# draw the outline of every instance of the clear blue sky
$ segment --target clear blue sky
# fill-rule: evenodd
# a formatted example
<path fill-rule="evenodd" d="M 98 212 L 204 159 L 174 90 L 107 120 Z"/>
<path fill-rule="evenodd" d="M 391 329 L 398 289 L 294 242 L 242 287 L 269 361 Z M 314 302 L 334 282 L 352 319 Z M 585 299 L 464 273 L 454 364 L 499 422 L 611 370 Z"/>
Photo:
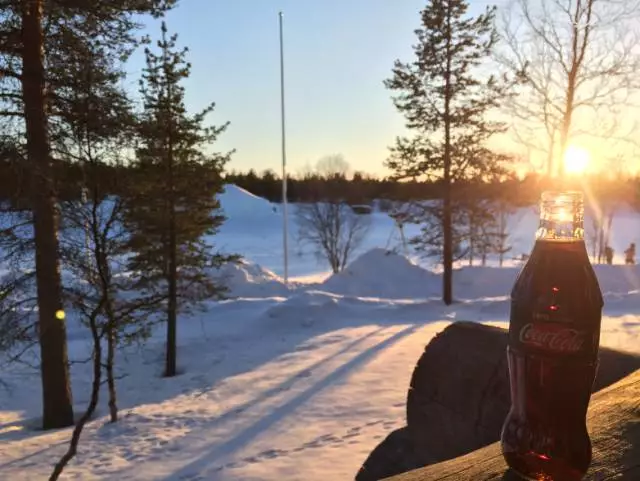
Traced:
<path fill-rule="evenodd" d="M 325 155 L 341 152 L 354 169 L 380 174 L 385 172 L 382 164 L 396 135 L 403 134 L 403 120 L 393 107 L 389 93 L 381 82 L 389 76 L 394 59 L 411 59 L 411 46 L 415 41 L 413 30 L 419 26 L 419 12 L 427 2 L 423 0 L 182 0 L 179 6 L 167 16 L 169 31 L 179 35 L 179 44 L 190 47 L 189 58 L 193 65 L 192 76 L 186 84 L 188 109 L 195 111 L 212 101 L 217 103 L 217 112 L 210 117 L 213 123 L 232 122 L 215 150 L 237 150 L 228 168 L 281 170 L 279 38 L 278 33 L 278 10 L 284 11 L 286 104 L 289 172 L 293 172 Z M 140 55 L 136 55 L 130 66 L 132 88 L 142 66 Z M 160 29 L 150 22 L 148 32 L 157 37 Z"/>

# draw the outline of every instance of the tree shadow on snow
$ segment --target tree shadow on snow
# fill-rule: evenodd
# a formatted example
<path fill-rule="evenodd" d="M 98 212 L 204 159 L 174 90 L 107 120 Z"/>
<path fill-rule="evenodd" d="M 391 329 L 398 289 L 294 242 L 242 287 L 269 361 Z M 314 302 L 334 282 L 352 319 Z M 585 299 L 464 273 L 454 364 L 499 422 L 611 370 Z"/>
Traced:
<path fill-rule="evenodd" d="M 230 438 L 213 447 L 208 444 L 198 446 L 198 442 L 202 443 L 203 434 L 236 417 L 242 412 L 286 390 L 306 371 L 312 371 L 336 358 L 353 350 L 368 339 L 382 333 L 388 326 L 380 327 L 348 344 L 335 353 L 306 368 L 276 387 L 263 393 L 245 404 L 238 406 L 222 415 L 202 424 L 195 430 L 183 437 L 174 441 L 189 447 L 189 451 L 199 457 L 165 479 L 179 479 L 199 475 L 201 479 L 211 479 L 215 472 L 252 462 L 252 459 L 242 460 L 234 463 L 220 464 L 221 460 L 234 454 L 288 415 L 320 393 L 372 359 L 377 355 L 395 343 L 417 331 L 422 326 L 410 325 L 361 352 L 302 392 L 282 404 L 267 415 L 245 427 Z M 278 450 L 270 450 L 270 453 L 263 453 L 268 457 L 283 454 Z M 113 473 L 116 477 L 122 473 Z"/>
<path fill-rule="evenodd" d="M 348 300 L 335 306 L 335 310 L 313 312 L 313 306 L 301 309 L 298 318 L 287 312 L 285 316 L 271 318 L 265 314 L 268 308 L 235 332 L 218 334 L 215 327 L 210 330 L 206 339 L 204 332 L 200 340 L 190 340 L 179 346 L 178 359 L 181 374 L 172 378 L 163 378 L 161 374 L 164 358 L 164 344 L 156 341 L 118 360 L 119 370 L 125 377 L 118 381 L 120 410 L 126 411 L 139 405 L 158 403 L 183 395 L 199 397 L 209 395 L 217 389 L 222 381 L 254 371 L 261 366 L 274 362 L 284 362 L 304 351 L 311 351 L 328 344 L 338 343 L 344 346 L 318 364 L 323 365 L 335 357 L 348 352 L 362 342 L 391 326 L 414 324 L 421 326 L 445 319 L 440 313 L 430 313 L 426 305 L 442 303 L 431 301 L 415 304 L 411 310 L 421 314 L 406 315 L 406 310 L 401 305 L 388 307 L 377 312 L 373 318 L 368 317 L 366 311 L 361 312 L 357 310 L 349 312 Z M 237 323 L 235 316 L 242 316 L 242 309 L 238 306 L 252 301 L 241 300 L 227 304 L 220 309 L 213 308 L 209 316 L 217 322 Z M 304 369 L 279 386 L 260 395 L 266 398 L 287 389 L 308 371 L 316 368 L 312 366 Z M 347 332 L 342 330 L 368 327 L 374 329 L 366 333 Z M 269 307 L 281 308 L 284 303 L 272 301 Z M 83 389 L 88 392 L 89 382 Z M 402 321 L 392 321 L 388 319 L 402 319 Z M 259 403 L 258 399 L 248 404 Z M 240 406 L 234 411 L 241 412 Z M 106 400 L 106 392 L 101 399 Z"/>
<path fill-rule="evenodd" d="M 371 319 L 365 311 L 354 311 L 343 317 L 343 303 L 328 311 L 319 310 L 311 316 L 312 320 L 266 316 L 267 311 L 283 304 L 281 300 L 253 300 L 240 300 L 214 306 L 203 319 L 202 335 L 193 335 L 202 328 L 197 319 L 185 319 L 179 326 L 179 364 L 183 374 L 172 378 L 163 378 L 164 343 L 157 337 L 142 348 L 128 348 L 118 352 L 117 367 L 120 422 L 96 427 L 92 430 L 97 437 L 121 437 L 120 442 L 128 443 L 127 437 L 137 438 L 144 433 L 145 426 L 160 427 L 169 417 L 196 432 L 212 429 L 236 418 L 240 418 L 242 413 L 268 402 L 310 377 L 311 373 L 352 352 L 359 352 L 361 345 L 382 334 L 384 330 L 397 325 L 410 325 L 377 345 L 362 352 L 303 393 L 289 401 L 269 415 L 236 435 L 222 446 L 212 448 L 193 468 L 185 467 L 182 473 L 201 465 L 205 467 L 242 447 L 294 409 L 346 374 L 401 338 L 409 335 L 431 321 L 442 320 L 444 316 L 423 310 L 422 322 L 407 321 L 402 306 L 379 311 Z M 217 391 L 226 379 L 250 373 L 269 363 L 294 365 L 304 351 L 311 351 L 333 343 L 339 347 L 318 361 L 317 355 L 306 359 L 312 363 L 303 367 L 276 386 L 254 393 L 255 397 L 224 410 L 213 419 L 211 413 L 184 410 L 165 415 L 161 405 L 154 411 L 148 409 L 133 411 L 138 406 L 159 404 L 183 396 L 194 398 L 202 397 L 204 402 L 216 402 Z M 89 365 L 73 365 L 74 407 L 79 414 L 84 411 L 91 381 Z M 50 445 L 9 462 L 15 470 L 25 463 L 32 463 L 39 454 L 50 457 Z M 29 437 L 40 437 L 45 432 L 29 429 L 7 435 L 3 442 L 14 442 Z M 30 406 L 22 423 L 27 427 L 39 413 Z M 98 415 L 106 413 L 107 394 L 105 386 L 102 390 Z M 2 407 L 14 411 L 20 410 L 20 396 L 15 396 L 13 406 Z M 171 443 L 189 443 L 188 435 L 174 438 Z M 302 316 L 313 309 L 298 306 Z M 234 328 L 218 330 L 225 323 Z M 359 332 L 342 330 L 354 328 L 364 328 Z M 32 387 L 23 394 L 33 397 Z M 181 334 L 190 330 L 190 335 L 181 339 Z M 163 448 L 158 446 L 158 456 L 162 457 Z M 404 319 L 392 322 L 387 319 Z M 247 310 L 247 304 L 255 305 Z"/>

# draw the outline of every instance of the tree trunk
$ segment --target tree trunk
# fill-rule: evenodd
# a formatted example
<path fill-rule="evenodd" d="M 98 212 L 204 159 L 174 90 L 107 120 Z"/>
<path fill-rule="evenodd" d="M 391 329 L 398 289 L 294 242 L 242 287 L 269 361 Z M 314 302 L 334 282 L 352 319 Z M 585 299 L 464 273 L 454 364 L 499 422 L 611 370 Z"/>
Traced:
<path fill-rule="evenodd" d="M 588 417 L 588 427 L 593 447 L 593 460 L 584 481 L 614 480 L 619 481 L 637 481 L 640 477 L 640 369 L 613 385 L 594 395 L 589 406 Z M 500 443 L 498 442 L 461 457 L 386 479 L 394 481 L 433 481 L 440 480 L 463 481 L 522 481 L 520 477 L 508 470 L 501 453 Z"/>
<path fill-rule="evenodd" d="M 594 232 L 592 239 L 593 239 L 592 254 L 593 259 L 593 263 L 597 263 L 598 241 L 598 223 L 597 216 L 592 219 L 592 225 Z"/>
<path fill-rule="evenodd" d="M 106 367 L 105 367 L 107 379 L 108 391 L 108 404 L 111 422 L 117 422 L 118 418 L 117 399 L 117 395 L 114 372 L 115 364 L 115 356 L 116 338 L 115 327 L 111 325 L 107 334 L 107 352 Z"/>
<path fill-rule="evenodd" d="M 555 127 L 550 135 L 550 137 L 546 165 L 547 177 L 551 178 L 553 174 L 553 165 L 554 155 L 556 130 Z"/>
<path fill-rule="evenodd" d="M 597 263 L 600 264 L 602 263 L 603 259 L 605 245 L 604 244 L 604 217 L 602 217 L 599 224 L 598 243 L 598 259 Z"/>
<path fill-rule="evenodd" d="M 442 221 L 443 235 L 443 302 L 447 305 L 452 304 L 453 300 L 452 286 L 453 282 L 453 245 L 451 191 L 452 187 L 451 174 L 451 120 L 450 116 L 451 104 L 451 67 L 452 53 L 450 52 L 451 32 L 450 20 L 451 14 L 449 10 L 447 13 L 447 28 L 445 34 L 447 37 L 447 45 L 445 78 L 444 119 L 444 166 L 443 179 L 444 183 L 443 202 L 443 217 Z M 452 6 L 447 7 L 451 10 Z"/>
<path fill-rule="evenodd" d="M 177 375 L 177 284 L 178 280 L 177 257 L 176 206 L 175 189 L 173 145 L 173 133 L 172 128 L 174 120 L 170 111 L 167 126 L 168 129 L 167 142 L 168 151 L 167 156 L 167 160 L 169 196 L 169 215 L 168 270 L 168 281 L 167 336 L 166 354 L 165 377 L 171 377 Z M 171 88 L 169 85 L 169 98 L 172 98 L 171 92 Z"/>
<path fill-rule="evenodd" d="M 74 423 L 67 351 L 66 328 L 64 320 L 57 318 L 56 313 L 63 309 L 61 296 L 62 292 L 59 263 L 56 202 L 53 185 L 46 113 L 44 57 L 44 41 L 42 27 L 43 0 L 22 0 L 22 17 L 23 69 L 22 84 L 26 130 L 27 157 L 31 170 L 31 190 L 35 245 L 35 259 L 38 305 L 43 405 L 43 429 L 51 429 L 69 426 Z"/>
<path fill-rule="evenodd" d="M 604 244 L 605 248 L 610 245 L 610 240 L 612 229 L 612 224 L 614 217 L 615 213 L 615 209 L 614 207 L 610 207 L 607 216 L 607 222 L 606 231 L 604 239 Z"/>
<path fill-rule="evenodd" d="M 177 274 L 176 256 L 177 252 L 175 227 L 174 212 L 175 206 L 172 206 L 172 219 L 170 222 L 169 245 L 169 275 L 168 284 L 167 335 L 166 357 L 165 376 L 170 377 L 177 375 Z"/>

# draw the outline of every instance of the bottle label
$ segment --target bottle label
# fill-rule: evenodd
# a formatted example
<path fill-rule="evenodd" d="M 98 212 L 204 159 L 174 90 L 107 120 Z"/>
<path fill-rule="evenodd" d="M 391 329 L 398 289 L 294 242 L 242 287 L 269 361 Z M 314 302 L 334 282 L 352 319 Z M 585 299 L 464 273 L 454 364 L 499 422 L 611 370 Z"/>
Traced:
<path fill-rule="evenodd" d="M 599 317 L 595 319 L 587 315 L 581 315 L 579 321 L 565 314 L 556 316 L 541 316 L 527 306 L 512 305 L 512 309 L 509 330 L 509 346 L 527 352 L 534 352 L 560 356 L 560 357 L 591 358 L 598 354 L 600 326 Z"/>
<path fill-rule="evenodd" d="M 560 353 L 573 354 L 578 353 L 584 350 L 587 344 L 587 337 L 586 333 L 555 323 L 543 323 L 528 323 L 521 327 L 519 334 L 519 340 L 521 344 L 542 350 Z"/>

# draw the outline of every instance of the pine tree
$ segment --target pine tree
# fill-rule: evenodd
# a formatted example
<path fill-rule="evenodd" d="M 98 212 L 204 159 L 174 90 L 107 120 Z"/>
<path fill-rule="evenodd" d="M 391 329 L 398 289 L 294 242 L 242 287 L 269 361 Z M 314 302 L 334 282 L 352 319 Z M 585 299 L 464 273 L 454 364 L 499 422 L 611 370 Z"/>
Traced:
<path fill-rule="evenodd" d="M 442 189 L 442 205 L 430 209 L 426 206 L 420 222 L 424 223 L 435 217 L 442 230 L 443 300 L 447 305 L 453 302 L 452 282 L 455 235 L 453 227 L 453 217 L 455 206 L 454 183 L 471 178 L 481 179 L 500 168 L 500 157 L 489 150 L 485 144 L 491 136 L 504 130 L 504 125 L 487 119 L 486 114 L 497 106 L 506 93 L 507 83 L 479 72 L 478 67 L 488 60 L 498 37 L 494 27 L 495 8 L 489 8 L 474 19 L 467 14 L 469 4 L 463 0 L 430 0 L 421 13 L 421 28 L 416 30 L 417 42 L 413 48 L 415 57 L 411 63 L 395 62 L 392 77 L 384 82 L 387 88 L 398 93 L 394 98 L 394 105 L 406 117 L 406 125 L 414 134 L 412 138 L 397 138 L 387 163 L 398 179 L 440 179 Z"/>
<path fill-rule="evenodd" d="M 135 253 L 130 260 L 130 269 L 140 275 L 137 287 L 144 292 L 164 292 L 166 296 L 167 342 L 165 376 L 176 375 L 177 314 L 207 298 L 220 298 L 224 293 L 223 287 L 215 283 L 210 276 L 210 270 L 233 258 L 212 250 L 213 246 L 207 244 L 203 236 L 213 236 L 224 221 L 216 195 L 222 191 L 222 171 L 231 154 L 210 153 L 207 149 L 227 127 L 228 123 L 218 127 L 207 127 L 204 123 L 206 118 L 214 109 L 214 103 L 196 115 L 188 115 L 184 102 L 185 89 L 180 83 L 190 75 L 190 64 L 185 61 L 187 49 L 176 50 L 177 35 L 168 36 L 166 26 L 163 22 L 161 39 L 157 43 L 159 54 L 146 49 L 146 66 L 140 84 L 144 102 L 139 134 L 140 139 L 135 168 L 135 190 L 129 193 L 127 201 L 127 221 L 131 234 L 130 247 Z"/>
<path fill-rule="evenodd" d="M 43 428 L 47 429 L 68 426 L 74 423 L 68 365 L 65 321 L 57 314 L 63 309 L 58 240 L 57 184 L 55 176 L 58 159 L 52 145 L 56 140 L 56 124 L 64 122 L 65 96 L 70 93 L 66 64 L 78 55 L 78 46 L 101 39 L 112 49 L 124 54 L 136 43 L 132 33 L 138 26 L 136 15 L 150 13 L 157 16 L 174 4 L 176 0 L 114 0 L 107 2 L 100 0 L 71 1 L 65 0 L 5 0 L 0 5 L 0 101 L 2 105 L 0 116 L 12 126 L 10 130 L 25 145 L 20 146 L 29 188 L 28 195 L 21 195 L 29 207 L 28 217 L 33 227 L 33 239 L 16 240 L 14 244 L 32 245 L 35 252 L 35 289 L 37 293 L 38 321 L 37 326 L 41 355 L 41 371 L 43 394 Z M 12 228 L 1 233 L 9 238 L 13 235 Z M 25 287 L 26 295 L 31 296 L 30 287 Z"/>

